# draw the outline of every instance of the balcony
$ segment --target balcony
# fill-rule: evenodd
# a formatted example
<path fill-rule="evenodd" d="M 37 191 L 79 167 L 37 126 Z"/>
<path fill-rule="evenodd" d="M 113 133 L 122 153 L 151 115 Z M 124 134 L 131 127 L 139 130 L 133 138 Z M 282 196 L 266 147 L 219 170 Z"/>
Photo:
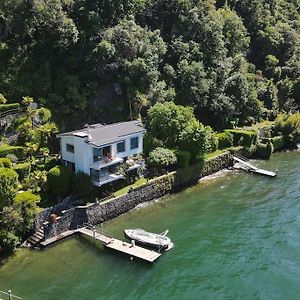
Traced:
<path fill-rule="evenodd" d="M 124 177 L 124 176 L 120 174 L 109 174 L 105 176 L 101 176 L 98 181 L 93 180 L 93 183 L 94 185 L 99 187 L 103 185 L 117 180 L 125 178 Z"/>
<path fill-rule="evenodd" d="M 123 158 L 115 157 L 102 157 L 99 161 L 91 163 L 91 168 L 99 170 L 100 169 L 104 167 L 107 167 L 116 164 L 121 163 L 123 162 Z"/>
<path fill-rule="evenodd" d="M 141 158 L 131 158 L 127 160 L 126 163 L 127 164 L 129 168 L 127 169 L 130 171 L 136 169 L 141 168 L 145 166 L 145 160 Z"/>

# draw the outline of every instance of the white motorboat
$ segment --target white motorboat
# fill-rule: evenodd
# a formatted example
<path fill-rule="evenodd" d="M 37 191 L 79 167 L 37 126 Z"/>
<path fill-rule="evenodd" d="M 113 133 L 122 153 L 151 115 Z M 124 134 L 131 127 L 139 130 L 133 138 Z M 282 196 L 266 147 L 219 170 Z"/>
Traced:
<path fill-rule="evenodd" d="M 167 251 L 171 250 L 173 247 L 173 243 L 172 243 L 170 238 L 166 236 L 168 232 L 168 230 L 160 234 L 159 234 L 148 232 L 142 229 L 136 228 L 138 229 L 125 229 L 124 232 L 125 237 L 131 240 L 133 240 L 137 243 L 146 245 L 146 246 L 158 248 Z"/>

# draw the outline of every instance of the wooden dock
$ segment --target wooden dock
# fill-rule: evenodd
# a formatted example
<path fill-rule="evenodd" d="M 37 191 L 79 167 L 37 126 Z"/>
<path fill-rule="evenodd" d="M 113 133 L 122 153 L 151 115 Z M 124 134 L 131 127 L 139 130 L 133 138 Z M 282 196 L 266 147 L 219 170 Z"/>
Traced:
<path fill-rule="evenodd" d="M 47 239 L 44 241 L 39 243 L 39 245 L 43 248 L 49 247 L 50 246 L 56 243 L 73 235 L 78 233 L 78 231 L 76 230 L 69 230 L 51 238 Z"/>
<path fill-rule="evenodd" d="M 132 258 L 138 258 L 151 263 L 155 262 L 161 255 L 161 253 L 138 246 L 119 240 L 97 232 L 91 228 L 84 227 L 76 230 L 77 232 L 85 235 L 97 240 L 101 241 L 105 247 L 130 256 Z"/>
<path fill-rule="evenodd" d="M 237 163 L 234 164 L 232 168 L 239 169 L 262 175 L 268 176 L 271 177 L 275 177 L 277 174 L 277 172 L 268 171 L 268 170 L 261 169 L 251 164 L 244 158 L 239 156 L 240 157 L 233 156 L 233 158 Z"/>

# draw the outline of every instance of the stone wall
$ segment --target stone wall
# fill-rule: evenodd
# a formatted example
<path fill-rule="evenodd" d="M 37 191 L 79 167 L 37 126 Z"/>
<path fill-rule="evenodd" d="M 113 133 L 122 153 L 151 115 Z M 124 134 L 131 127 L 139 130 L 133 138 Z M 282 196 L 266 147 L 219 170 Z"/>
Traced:
<path fill-rule="evenodd" d="M 194 165 L 187 169 L 183 170 L 178 170 L 154 179 L 139 187 L 134 188 L 124 195 L 110 199 L 105 202 L 95 203 L 85 206 L 78 206 L 62 212 L 62 216 L 58 217 L 56 223 L 52 224 L 48 222 L 44 223 L 45 239 L 49 238 L 68 230 L 77 228 L 85 223 L 93 224 L 97 224 L 111 219 L 127 212 L 139 204 L 145 202 L 162 197 L 166 194 L 173 192 L 189 183 L 193 183 L 203 177 L 214 173 L 232 165 L 232 157 L 229 152 L 208 160 L 204 162 L 204 165 Z"/>

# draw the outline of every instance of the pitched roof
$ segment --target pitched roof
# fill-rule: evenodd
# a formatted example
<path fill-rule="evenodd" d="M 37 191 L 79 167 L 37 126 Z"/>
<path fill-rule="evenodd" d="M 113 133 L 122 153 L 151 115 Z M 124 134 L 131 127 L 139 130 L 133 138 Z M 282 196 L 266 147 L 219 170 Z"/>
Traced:
<path fill-rule="evenodd" d="M 135 121 L 122 122 L 106 125 L 100 124 L 96 124 L 90 125 L 82 129 L 60 134 L 56 137 L 71 136 L 75 136 L 83 138 L 87 138 L 87 142 L 93 144 L 97 146 L 108 144 L 116 142 L 127 136 L 142 132 L 146 132 L 140 121 L 135 120 Z"/>

